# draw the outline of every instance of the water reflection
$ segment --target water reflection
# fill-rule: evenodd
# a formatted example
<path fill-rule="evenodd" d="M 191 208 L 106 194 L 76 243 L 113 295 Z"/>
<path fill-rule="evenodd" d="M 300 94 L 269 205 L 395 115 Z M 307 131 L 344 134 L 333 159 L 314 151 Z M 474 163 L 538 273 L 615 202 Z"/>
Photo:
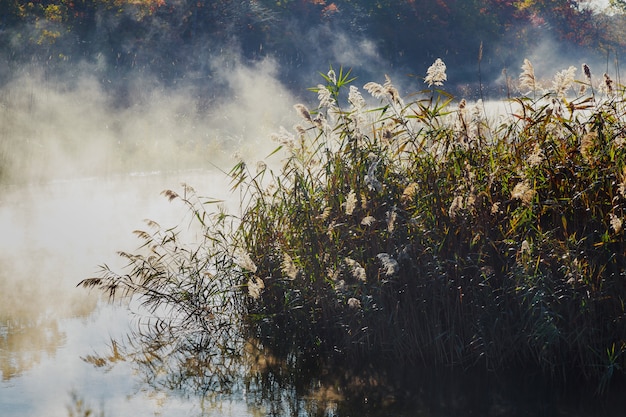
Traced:
<path fill-rule="evenodd" d="M 624 399 L 618 386 L 609 400 L 594 398 L 589 386 L 565 393 L 557 381 L 547 381 L 541 375 L 513 370 L 507 375 L 492 375 L 482 369 L 421 369 L 417 367 L 399 367 L 380 361 L 364 361 L 359 367 L 345 366 L 340 362 L 326 358 L 302 358 L 295 352 L 276 352 L 266 347 L 258 340 L 237 340 L 238 350 L 227 352 L 215 346 L 215 339 L 201 332 L 185 332 L 179 327 L 169 327 L 165 321 L 147 326 L 139 320 L 135 330 L 122 339 L 112 341 L 106 350 L 82 359 L 96 367 L 112 369 L 121 361 L 127 361 L 152 396 L 186 397 L 198 405 L 198 416 L 231 415 L 223 407 L 235 406 L 238 416 L 293 416 L 312 417 L 369 416 L 422 417 L 473 416 L 580 416 L 591 417 L 623 415 Z"/>
<path fill-rule="evenodd" d="M 112 339 L 122 338 L 128 331 L 130 313 L 124 304 L 111 305 L 99 299 L 99 295 L 75 286 L 80 280 L 97 273 L 99 263 L 106 262 L 113 268 L 120 268 L 124 263 L 115 256 L 116 250 L 133 250 L 139 243 L 131 231 L 143 226 L 143 217 L 158 219 L 165 226 L 180 223 L 185 211 L 159 196 L 163 188 L 176 188 L 182 181 L 217 184 L 208 172 L 200 171 L 51 182 L 46 184 L 23 186 L 3 186 L 0 190 L 0 349 L 0 415 L 7 417 L 67 416 L 73 390 L 95 409 L 102 409 L 106 416 L 181 415 L 197 407 L 196 403 L 169 394 L 148 392 L 137 380 L 129 363 L 119 360 L 115 366 L 97 368 L 83 360 L 110 345 Z"/>
<path fill-rule="evenodd" d="M 57 348 L 66 342 L 66 334 L 59 329 L 56 319 L 41 319 L 34 322 L 0 318 L 4 323 L 0 337 L 0 368 L 3 380 L 7 380 L 20 375 L 27 370 L 41 362 L 42 356 L 46 355 L 50 357 L 54 356 Z"/>
<path fill-rule="evenodd" d="M 69 273 L 63 260 L 57 256 L 57 245 L 72 250 L 75 243 L 67 241 L 67 233 L 62 233 L 57 229 L 62 226 L 63 218 L 52 204 L 29 205 L 16 190 L 4 190 L 3 197 L 4 203 L 0 208 L 0 228 L 3 232 L 0 238 L 0 368 L 5 381 L 20 375 L 40 363 L 44 357 L 53 357 L 57 349 L 66 343 L 68 334 L 60 328 L 58 321 L 64 318 L 86 317 L 95 310 L 97 299 L 93 296 L 84 296 L 76 292 L 68 291 L 68 285 L 63 275 Z M 42 207 L 46 207 L 46 213 L 39 213 Z M 77 249 L 76 255 L 81 255 Z"/>

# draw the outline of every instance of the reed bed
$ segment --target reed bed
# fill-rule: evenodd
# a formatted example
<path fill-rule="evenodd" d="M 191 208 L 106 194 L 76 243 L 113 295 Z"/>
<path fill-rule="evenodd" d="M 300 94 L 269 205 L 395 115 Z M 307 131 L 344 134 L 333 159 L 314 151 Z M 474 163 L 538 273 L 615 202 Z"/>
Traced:
<path fill-rule="evenodd" d="M 595 80 L 586 64 L 578 80 L 574 66 L 557 73 L 548 87 L 542 87 L 527 59 L 517 85 L 521 95 L 507 102 L 510 113 L 501 118 L 486 117 L 484 104 L 457 100 L 442 89 L 446 79 L 446 65 L 438 59 L 423 78 L 428 88 L 404 99 L 387 76 L 382 83 L 369 82 L 359 89 L 349 71 L 331 69 L 313 91 L 319 99 L 314 108 L 295 106 L 303 121 L 291 131 L 284 129 L 273 137 L 279 145 L 266 161 L 252 166 L 241 160 L 229 173 L 241 200 L 241 214 L 236 216 L 208 205 L 188 186 L 182 195 L 166 190 L 166 198 L 186 201 L 203 231 L 203 241 L 191 250 L 177 243 L 175 230 L 136 232 L 145 242 L 146 254 L 122 254 L 130 260 L 130 272 L 121 275 L 105 269 L 100 277 L 83 280 L 83 286 L 100 288 L 112 294 L 121 289 L 142 295 L 150 307 L 173 306 L 185 326 L 213 335 L 218 352 L 236 352 L 235 339 L 243 343 L 253 336 L 263 347 L 294 362 L 337 357 L 349 368 L 373 357 L 409 367 L 481 368 L 496 372 L 522 368 L 538 370 L 547 376 L 592 380 L 602 392 L 616 375 L 623 375 L 626 346 L 626 254 L 623 225 L 626 203 L 626 143 L 624 90 L 607 75 Z"/>

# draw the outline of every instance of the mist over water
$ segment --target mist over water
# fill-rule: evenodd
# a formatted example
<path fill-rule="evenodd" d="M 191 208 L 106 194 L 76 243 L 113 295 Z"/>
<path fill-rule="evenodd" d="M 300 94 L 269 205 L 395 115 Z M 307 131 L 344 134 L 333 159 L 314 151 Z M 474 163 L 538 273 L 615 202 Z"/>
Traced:
<path fill-rule="evenodd" d="M 226 96 L 211 103 L 200 103 L 191 87 L 165 88 L 137 78 L 133 89 L 136 93 L 123 106 L 103 88 L 101 82 L 87 72 L 64 82 L 57 78 L 50 80 L 37 73 L 21 75 L 0 88 L 0 168 L 2 180 L 0 196 L 0 217 L 2 236 L 0 243 L 2 313 L 34 321 L 50 312 L 65 317 L 86 314 L 95 307 L 95 298 L 73 287 L 81 280 L 95 273 L 98 266 L 118 250 L 132 250 L 138 242 L 132 239 L 131 232 L 141 226 L 141 220 L 151 216 L 150 207 L 158 206 L 153 220 L 160 222 L 169 208 L 169 226 L 175 226 L 186 216 L 186 210 L 179 206 L 173 209 L 159 193 L 166 188 L 178 190 L 182 181 L 194 186 L 203 195 L 215 197 L 227 195 L 226 171 L 241 158 L 260 161 L 277 146 L 268 137 L 282 124 L 290 126 L 295 119 L 292 96 L 275 78 L 275 65 L 270 59 L 249 67 L 241 65 L 224 71 L 218 81 L 229 88 Z"/>
<path fill-rule="evenodd" d="M 135 172 L 157 171 L 161 172 L 208 167 L 210 163 L 228 170 L 234 152 L 262 159 L 275 145 L 267 138 L 281 123 L 290 126 L 295 119 L 292 107 L 294 99 L 275 77 L 275 64 L 269 59 L 250 67 L 241 65 L 219 74 L 219 82 L 227 86 L 224 96 L 205 104 L 194 93 L 193 86 L 177 88 L 156 87 L 138 78 L 126 105 L 121 105 L 104 89 L 100 81 L 86 73 L 67 83 L 43 80 L 40 75 L 23 75 L 4 86 L 0 92 L 1 119 L 0 124 L 2 175 L 8 183 L 24 183 Z"/>
<path fill-rule="evenodd" d="M 108 351 L 112 338 L 124 339 L 133 324 L 123 303 L 109 307 L 105 298 L 75 286 L 83 279 L 96 275 L 103 264 L 120 271 L 126 263 L 116 255 L 117 250 L 133 251 L 141 244 L 131 231 L 146 228 L 143 219 L 152 219 L 165 228 L 188 224 L 190 218 L 186 208 L 159 195 L 163 189 L 179 190 L 182 182 L 192 185 L 200 195 L 229 200 L 227 171 L 242 158 L 253 165 L 278 147 L 269 137 L 282 126 L 290 130 L 298 119 L 292 105 L 299 101 L 281 75 L 281 67 L 270 57 L 251 62 L 240 59 L 237 48 L 205 62 L 210 71 L 184 73 L 177 82 L 164 82 L 141 68 L 119 74 L 110 63 L 77 61 L 67 73 L 50 71 L 45 65 L 28 65 L 10 74 L 2 72 L 4 82 L 0 90 L 0 310 L 0 413 L 4 416 L 66 416 L 72 390 L 109 415 L 179 415 L 212 405 L 190 402 L 144 390 L 133 376 L 132 364 L 122 362 L 109 369 L 98 369 L 83 359 L 90 355 Z M 245 414 L 241 404 L 222 403 L 219 414 Z M 321 81 L 312 69 L 311 85 Z"/>
<path fill-rule="evenodd" d="M 80 280 L 97 274 L 100 265 L 106 264 L 116 270 L 121 270 L 126 263 L 115 254 L 118 250 L 134 251 L 140 243 L 131 231 L 147 229 L 143 219 L 155 220 L 165 228 L 180 225 L 184 232 L 191 220 L 183 205 L 168 201 L 158 194 L 165 188 L 177 189 L 182 181 L 212 189 L 214 198 L 224 198 L 227 183 L 221 174 L 203 170 L 177 172 L 52 181 L 48 183 L 3 187 L 0 215 L 0 369 L 2 376 L 0 391 L 0 408 L 3 416 L 65 416 L 71 390 L 94 401 L 107 403 L 106 410 L 118 410 L 113 415 L 151 415 L 160 408 L 169 409 L 177 404 L 176 399 L 166 406 L 138 392 L 138 383 L 132 379 L 131 363 L 123 362 L 108 372 L 82 360 L 87 356 L 108 350 L 112 339 L 123 340 L 134 327 L 123 302 L 108 306 L 105 298 L 75 286 Z M 145 414 L 136 414 L 134 408 L 144 410 Z"/>
<path fill-rule="evenodd" d="M 119 250 L 134 251 L 141 243 L 131 231 L 147 229 L 143 219 L 154 220 L 165 228 L 180 226 L 184 232 L 191 219 L 186 208 L 159 195 L 165 189 L 180 190 L 182 182 L 195 187 L 202 196 L 230 200 L 226 173 L 241 157 L 255 164 L 278 146 L 269 138 L 282 124 L 290 128 L 295 121 L 294 98 L 276 78 L 276 63 L 268 59 L 251 66 L 226 67 L 216 81 L 226 88 L 224 97 L 200 100 L 192 86 L 165 87 L 137 77 L 130 96 L 123 105 L 89 71 L 67 80 L 47 78 L 38 73 L 24 74 L 5 84 L 0 91 L 0 231 L 0 369 L 3 381 L 0 390 L 0 413 L 4 416 L 65 416 L 71 390 L 90 399 L 106 403 L 107 415 L 152 415 L 159 410 L 174 416 L 191 405 L 175 399 L 153 398 L 138 391 L 129 364 L 120 364 L 115 371 L 105 373 L 82 360 L 87 355 L 106 350 L 113 337 L 123 339 L 130 325 L 127 309 L 119 305 L 110 307 L 104 298 L 76 286 L 82 279 L 96 275 L 103 264 L 120 271 L 126 263 L 115 254 Z"/>

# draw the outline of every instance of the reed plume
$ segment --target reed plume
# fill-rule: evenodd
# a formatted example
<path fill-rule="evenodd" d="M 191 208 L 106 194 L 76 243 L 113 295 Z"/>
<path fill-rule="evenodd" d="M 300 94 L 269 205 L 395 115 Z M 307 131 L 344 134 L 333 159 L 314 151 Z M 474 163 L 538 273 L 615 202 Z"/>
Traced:
<path fill-rule="evenodd" d="M 424 77 L 424 82 L 428 84 L 429 88 L 433 85 L 438 86 L 443 86 L 443 82 L 447 81 L 446 68 L 447 70 L 445 63 L 438 57 L 435 62 L 427 69 L 427 74 L 425 78 Z"/>
<path fill-rule="evenodd" d="M 528 59 L 524 59 L 523 64 L 521 68 L 522 72 L 519 77 L 520 85 L 520 89 L 524 90 L 528 90 L 536 94 L 536 92 L 539 88 L 539 85 L 536 79 L 533 65 Z"/>
<path fill-rule="evenodd" d="M 553 88 L 555 95 L 559 98 L 563 98 L 566 96 L 567 90 L 571 88 L 575 80 L 576 67 L 571 66 L 567 69 L 559 72 L 555 75 L 553 82 Z"/>

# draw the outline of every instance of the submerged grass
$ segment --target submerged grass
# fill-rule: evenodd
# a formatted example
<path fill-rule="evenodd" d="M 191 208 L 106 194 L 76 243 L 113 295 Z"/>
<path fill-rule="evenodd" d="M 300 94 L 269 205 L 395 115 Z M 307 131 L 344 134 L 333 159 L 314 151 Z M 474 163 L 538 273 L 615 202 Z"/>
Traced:
<path fill-rule="evenodd" d="M 186 201 L 203 231 L 201 244 L 189 249 L 177 240 L 177 230 L 136 232 L 145 242 L 144 251 L 127 255 L 130 270 L 122 276 L 105 268 L 100 277 L 83 280 L 83 286 L 99 288 L 113 295 L 120 290 L 140 295 L 155 310 L 168 306 L 180 328 L 209 335 L 218 353 L 240 354 L 251 336 L 263 346 L 296 361 L 319 357 L 339 357 L 345 366 L 358 366 L 364 359 L 381 358 L 402 366 L 441 366 L 467 368 L 475 366 L 497 372 L 522 367 L 560 378 L 583 377 L 604 391 L 613 377 L 624 372 L 626 344 L 626 250 L 623 226 L 626 203 L 626 142 L 624 90 L 605 75 L 599 84 L 593 84 L 589 67 L 583 65 L 584 80 L 575 82 L 573 67 L 557 73 L 550 88 L 542 90 L 529 61 L 524 62 L 520 86 L 531 91 L 509 101 L 511 112 L 497 122 L 488 118 L 481 102 L 471 106 L 438 89 L 446 80 L 444 63 L 438 59 L 425 77 L 429 88 L 404 100 L 387 76 L 383 84 L 371 82 L 363 86 L 372 98 L 364 98 L 349 72 L 330 70 L 315 89 L 320 105 L 312 111 L 302 104 L 295 105 L 303 124 L 273 136 L 280 145 L 268 160 L 281 158 L 279 163 L 237 164 L 229 173 L 241 199 L 242 214 L 238 217 L 221 210 L 211 211 L 188 185 L 182 195 L 166 190 L 166 198 Z"/>

